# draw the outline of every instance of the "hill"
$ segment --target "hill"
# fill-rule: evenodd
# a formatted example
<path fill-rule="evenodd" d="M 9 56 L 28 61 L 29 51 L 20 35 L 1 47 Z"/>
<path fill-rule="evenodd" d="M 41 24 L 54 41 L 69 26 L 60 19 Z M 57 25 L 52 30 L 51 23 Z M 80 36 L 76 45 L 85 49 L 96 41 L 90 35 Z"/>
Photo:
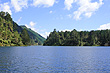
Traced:
<path fill-rule="evenodd" d="M 7 12 L 5 12 L 1 11 L 0 14 L 0 46 L 16 46 L 31 45 L 42 45 L 45 40 L 45 38 L 44 38 L 39 34 L 24 26 L 19 26 L 16 22 L 15 23 L 11 17 L 11 15 Z"/>
<path fill-rule="evenodd" d="M 29 35 L 31 39 L 31 43 L 35 44 L 36 43 L 40 44 L 38 45 L 43 45 L 43 44 L 45 40 L 45 38 L 41 36 L 41 35 L 34 31 L 29 28 L 28 28 L 25 26 L 21 26 L 22 28 L 27 30 Z"/>

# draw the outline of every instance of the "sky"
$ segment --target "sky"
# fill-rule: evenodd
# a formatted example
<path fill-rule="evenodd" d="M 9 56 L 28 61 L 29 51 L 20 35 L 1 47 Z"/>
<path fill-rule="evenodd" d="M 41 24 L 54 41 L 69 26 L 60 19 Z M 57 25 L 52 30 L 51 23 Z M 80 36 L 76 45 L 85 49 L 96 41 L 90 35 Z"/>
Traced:
<path fill-rule="evenodd" d="M 110 29 L 110 0 L 0 0 L 0 11 L 2 11 L 9 12 L 11 15 L 14 21 L 20 25 L 24 25 L 28 27 L 42 35 L 42 36 L 46 38 L 49 34 L 51 32 L 55 29 L 58 31 L 73 31 L 71 30 L 75 29 L 79 31 L 86 31 L 95 30 Z"/>

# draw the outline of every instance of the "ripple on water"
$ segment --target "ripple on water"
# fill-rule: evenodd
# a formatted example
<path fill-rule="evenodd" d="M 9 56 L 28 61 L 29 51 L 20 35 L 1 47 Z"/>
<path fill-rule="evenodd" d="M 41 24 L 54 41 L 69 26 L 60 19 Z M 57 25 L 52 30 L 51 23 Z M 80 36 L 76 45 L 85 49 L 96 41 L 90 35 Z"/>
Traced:
<path fill-rule="evenodd" d="M 109 53 L 110 49 L 105 47 L 57 47 L 41 47 L 36 46 L 32 47 L 12 47 L 8 48 L 8 47 L 4 49 L 5 48 L 0 48 L 0 73 L 7 73 L 11 72 L 18 73 L 51 73 L 109 73 L 110 71 L 110 55 Z"/>

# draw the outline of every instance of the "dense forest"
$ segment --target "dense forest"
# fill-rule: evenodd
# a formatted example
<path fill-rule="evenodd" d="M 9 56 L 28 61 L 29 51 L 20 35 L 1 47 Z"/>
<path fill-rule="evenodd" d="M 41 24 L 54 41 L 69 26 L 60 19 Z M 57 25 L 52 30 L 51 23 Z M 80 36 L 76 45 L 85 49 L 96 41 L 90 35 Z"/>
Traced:
<path fill-rule="evenodd" d="M 44 46 L 110 46 L 110 30 L 99 30 L 93 31 L 95 30 L 89 31 L 79 31 L 75 30 L 75 29 L 70 32 L 71 31 L 64 31 L 66 32 L 61 31 L 61 32 L 55 30 L 57 29 L 54 29 L 54 31 L 49 34 L 51 35 L 49 35 L 44 43 Z"/>
<path fill-rule="evenodd" d="M 37 33 L 26 27 L 24 28 L 20 26 L 15 22 L 12 20 L 11 15 L 7 12 L 5 12 L 1 11 L 0 14 L 0 46 L 18 46 L 33 45 L 39 45 L 43 44 L 43 43 L 45 40 L 45 38 L 44 38 Z"/>

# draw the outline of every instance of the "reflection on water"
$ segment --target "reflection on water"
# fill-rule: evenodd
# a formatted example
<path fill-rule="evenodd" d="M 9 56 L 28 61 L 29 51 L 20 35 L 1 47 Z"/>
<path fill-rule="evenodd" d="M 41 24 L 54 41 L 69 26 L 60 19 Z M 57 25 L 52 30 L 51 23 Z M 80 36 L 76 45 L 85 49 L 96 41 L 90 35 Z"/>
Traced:
<path fill-rule="evenodd" d="M 50 73 L 59 73 L 57 72 L 64 73 L 71 73 L 75 72 L 82 73 L 106 73 L 110 72 L 110 47 L 59 47 L 35 46 L 31 46 L 29 47 L 0 47 L 0 73 L 2 72 L 3 73 L 8 72 L 21 73 L 25 72 L 26 73 L 45 73 L 45 72 Z"/>

